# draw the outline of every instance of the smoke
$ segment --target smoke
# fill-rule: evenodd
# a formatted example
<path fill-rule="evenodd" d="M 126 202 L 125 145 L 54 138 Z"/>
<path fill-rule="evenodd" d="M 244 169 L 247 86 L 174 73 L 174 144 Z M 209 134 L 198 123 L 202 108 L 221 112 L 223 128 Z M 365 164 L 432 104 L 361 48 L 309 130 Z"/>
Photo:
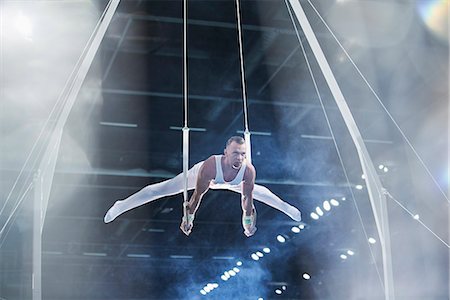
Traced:
<path fill-rule="evenodd" d="M 260 297 L 265 298 L 268 292 L 267 287 L 267 282 L 271 280 L 271 275 L 264 265 L 258 262 L 248 261 L 239 267 L 240 272 L 226 281 L 220 280 L 220 274 L 211 274 L 210 270 L 211 266 L 207 264 L 197 266 L 195 270 L 189 272 L 188 280 L 184 282 L 179 282 L 177 286 L 178 295 L 177 299 L 199 299 L 204 296 L 199 291 L 209 283 L 216 283 L 220 286 L 208 293 L 208 298 L 215 299 L 257 299 Z M 231 266 L 223 265 L 223 271 L 227 271 Z M 221 269 L 214 266 L 214 271 Z"/>

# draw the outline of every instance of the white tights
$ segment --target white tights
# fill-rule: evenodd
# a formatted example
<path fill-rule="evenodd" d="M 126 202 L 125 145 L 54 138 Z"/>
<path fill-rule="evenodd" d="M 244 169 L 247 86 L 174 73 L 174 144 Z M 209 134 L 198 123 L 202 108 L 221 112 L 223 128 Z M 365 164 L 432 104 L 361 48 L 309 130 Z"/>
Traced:
<path fill-rule="evenodd" d="M 116 201 L 114 205 L 109 209 L 104 218 L 105 223 L 108 223 L 112 221 L 118 216 L 134 208 L 164 197 L 182 193 L 184 189 L 184 178 L 182 173 L 175 177 L 161 182 L 149 185 L 134 194 L 123 200 Z M 298 209 L 282 200 L 267 188 L 263 186 L 255 184 L 253 192 L 253 199 L 263 203 L 281 211 L 296 221 L 301 221 L 301 214 Z M 200 168 L 204 162 L 199 162 L 188 171 L 188 190 L 195 189 L 197 176 Z M 237 193 L 241 193 L 241 185 L 233 186 L 226 184 L 211 184 L 210 189 L 226 189 Z"/>

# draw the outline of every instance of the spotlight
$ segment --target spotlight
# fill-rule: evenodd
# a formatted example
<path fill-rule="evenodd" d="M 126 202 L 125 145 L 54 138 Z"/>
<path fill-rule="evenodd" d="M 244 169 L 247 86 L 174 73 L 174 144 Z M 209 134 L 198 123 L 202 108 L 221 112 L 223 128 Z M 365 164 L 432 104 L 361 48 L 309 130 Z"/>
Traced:
<path fill-rule="evenodd" d="M 363 188 L 363 186 L 361 185 L 355 185 L 355 188 L 358 190 L 362 190 Z"/>
<path fill-rule="evenodd" d="M 371 236 L 368 240 L 369 243 L 371 244 L 375 244 L 376 242 L 377 241 L 373 238 Z"/>
<path fill-rule="evenodd" d="M 366 179 L 366 178 L 365 174 L 362 174 L 361 177 L 362 179 Z"/>
<path fill-rule="evenodd" d="M 263 252 L 266 253 L 270 253 L 271 249 L 270 251 L 270 248 L 266 247 L 264 249 L 263 247 Z"/>
<path fill-rule="evenodd" d="M 296 226 L 295 226 L 291 228 L 291 231 L 295 233 L 299 233 L 300 232 L 300 228 Z"/>
<path fill-rule="evenodd" d="M 236 272 L 235 272 L 232 270 L 228 271 L 228 273 L 232 276 L 236 276 Z"/>
<path fill-rule="evenodd" d="M 287 288 L 284 284 L 282 287 L 282 290 L 284 290 L 284 292 Z"/>
<path fill-rule="evenodd" d="M 325 200 L 323 203 L 323 207 L 325 211 L 329 211 L 331 210 L 331 206 L 328 200 Z"/>
<path fill-rule="evenodd" d="M 304 224 L 300 224 L 298 227 L 302 230 L 306 227 L 305 226 Z"/>
<path fill-rule="evenodd" d="M 256 261 L 260 260 L 259 259 L 259 256 L 256 255 L 258 254 L 252 253 L 251 256 L 252 259 Z"/>
<path fill-rule="evenodd" d="M 355 254 L 352 250 L 348 250 L 347 253 L 348 255 L 353 256 Z"/>
<path fill-rule="evenodd" d="M 417 214 L 412 217 L 416 220 L 419 220 L 420 216 Z"/>
<path fill-rule="evenodd" d="M 331 205 L 337 207 L 335 206 L 339 206 L 339 202 L 335 199 L 331 199 L 330 202 Z"/>
<path fill-rule="evenodd" d="M 319 215 L 318 215 L 314 212 L 313 211 L 310 215 L 311 218 L 315 220 L 318 220 L 319 219 Z"/>
<path fill-rule="evenodd" d="M 225 270 L 224 275 L 228 280 L 231 276 L 228 271 L 226 271 Z"/>
<path fill-rule="evenodd" d="M 385 173 L 389 171 L 388 167 L 384 167 L 383 170 Z"/>
<path fill-rule="evenodd" d="M 383 164 L 381 164 L 377 167 L 381 170 L 385 167 Z"/>
<path fill-rule="evenodd" d="M 242 266 L 242 262 L 240 261 L 239 261 L 235 264 L 238 266 Z"/>
<path fill-rule="evenodd" d="M 282 292 L 280 289 L 276 289 L 275 292 L 275 293 L 279 295 L 283 293 Z"/>
<path fill-rule="evenodd" d="M 219 284 L 215 283 L 214 283 L 212 285 L 214 288 L 218 288 Z"/>
<path fill-rule="evenodd" d="M 277 239 L 280 243 L 284 243 L 286 240 L 284 236 L 280 235 L 279 236 L 278 234 Z"/>
<path fill-rule="evenodd" d="M 262 253 L 258 251 L 257 250 L 256 255 L 261 258 L 264 256 L 263 253 Z"/>
<path fill-rule="evenodd" d="M 24 15 L 21 12 L 20 15 L 17 17 L 15 26 L 18 32 L 19 31 L 26 39 L 31 40 L 32 30 L 32 24 L 29 18 Z"/>
<path fill-rule="evenodd" d="M 221 275 L 221 279 L 224 281 L 227 281 L 228 279 L 225 275 Z"/>
<path fill-rule="evenodd" d="M 309 280 L 311 277 L 308 273 L 304 273 L 302 276 L 305 280 Z"/>
<path fill-rule="evenodd" d="M 341 199 L 342 201 L 346 201 L 346 197 L 342 197 Z"/>
<path fill-rule="evenodd" d="M 324 214 L 321 208 L 320 207 L 316 207 L 316 212 L 319 216 L 323 216 Z"/>
<path fill-rule="evenodd" d="M 348 257 L 344 254 L 341 254 L 340 257 L 341 259 L 346 260 L 347 258 Z"/>
<path fill-rule="evenodd" d="M 236 267 L 234 267 L 233 270 L 235 273 L 239 273 L 240 271 L 240 269 Z"/>
<path fill-rule="evenodd" d="M 208 287 L 206 286 L 202 289 L 207 293 L 208 293 L 212 290 Z"/>
<path fill-rule="evenodd" d="M 206 291 L 202 289 L 201 291 L 200 289 L 200 293 L 203 295 L 206 295 L 208 293 Z"/>
<path fill-rule="evenodd" d="M 214 284 L 208 283 L 207 286 L 210 290 L 213 290 L 215 288 Z"/>

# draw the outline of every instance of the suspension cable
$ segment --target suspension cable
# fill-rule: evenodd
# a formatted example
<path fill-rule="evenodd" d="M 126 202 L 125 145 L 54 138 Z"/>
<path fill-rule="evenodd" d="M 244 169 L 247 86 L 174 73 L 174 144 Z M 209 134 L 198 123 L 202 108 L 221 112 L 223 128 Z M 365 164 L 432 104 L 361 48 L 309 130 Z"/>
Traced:
<path fill-rule="evenodd" d="M 354 61 L 336 36 L 327 23 L 320 14 L 314 5 L 308 0 L 308 2 L 311 6 L 324 25 L 333 37 L 341 49 L 354 67 L 369 89 L 393 123 L 400 133 L 403 138 L 431 179 L 439 191 L 450 205 L 450 201 L 446 194 L 443 190 L 441 186 L 433 175 L 430 170 L 414 147 L 408 138 L 387 108 L 383 103 L 378 95 L 374 90 L 366 78 L 360 70 Z"/>
<path fill-rule="evenodd" d="M 244 135 L 247 152 L 246 153 L 246 158 L 249 163 L 252 161 L 251 156 L 251 147 L 250 134 L 248 122 L 247 99 L 246 89 L 245 74 L 244 66 L 243 47 L 243 42 L 241 21 L 240 0 L 235 0 L 236 10 L 237 27 L 238 35 L 239 56 L 240 66 L 241 84 L 242 92 L 243 105 L 244 125 Z"/>
<path fill-rule="evenodd" d="M 349 176 L 344 164 L 342 156 L 337 143 L 333 129 L 326 110 L 313 72 L 302 41 L 296 24 L 293 17 L 291 9 L 286 0 L 285 3 L 287 8 L 300 45 L 306 63 L 319 101 L 327 123 L 328 128 L 330 132 L 341 166 L 349 188 L 348 189 L 351 195 L 352 201 L 355 207 L 358 217 L 360 223 L 364 234 L 368 241 L 368 234 L 364 224 L 363 219 L 355 198 L 353 191 L 350 186 L 351 186 Z M 383 280 L 382 280 L 380 271 L 375 263 L 375 269 L 377 273 L 380 285 L 384 288 Z M 376 262 L 375 256 L 370 246 L 368 248 L 373 262 Z"/>
<path fill-rule="evenodd" d="M 187 0 L 183 0 L 183 73 L 184 81 L 183 79 L 184 91 L 184 126 L 182 130 L 183 134 L 183 152 L 182 156 L 183 162 L 183 179 L 184 183 L 183 198 L 184 199 L 183 206 L 183 210 L 184 216 L 187 220 L 188 211 L 187 213 L 188 195 L 188 178 L 189 156 L 189 139 L 188 116 L 188 82 L 187 43 Z"/>

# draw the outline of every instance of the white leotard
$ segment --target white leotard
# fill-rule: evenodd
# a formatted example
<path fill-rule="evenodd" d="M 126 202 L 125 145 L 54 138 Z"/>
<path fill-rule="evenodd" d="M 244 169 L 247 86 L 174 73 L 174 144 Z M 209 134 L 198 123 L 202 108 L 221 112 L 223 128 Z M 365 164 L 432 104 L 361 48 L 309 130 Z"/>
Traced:
<path fill-rule="evenodd" d="M 216 169 L 216 176 L 214 180 L 213 179 L 213 184 L 217 185 L 218 184 L 225 184 L 233 186 L 239 185 L 243 180 L 244 175 L 246 167 L 245 161 L 243 162 L 241 167 L 238 172 L 238 173 L 235 178 L 231 181 L 227 183 L 224 179 L 221 161 L 223 155 L 215 155 Z"/>

